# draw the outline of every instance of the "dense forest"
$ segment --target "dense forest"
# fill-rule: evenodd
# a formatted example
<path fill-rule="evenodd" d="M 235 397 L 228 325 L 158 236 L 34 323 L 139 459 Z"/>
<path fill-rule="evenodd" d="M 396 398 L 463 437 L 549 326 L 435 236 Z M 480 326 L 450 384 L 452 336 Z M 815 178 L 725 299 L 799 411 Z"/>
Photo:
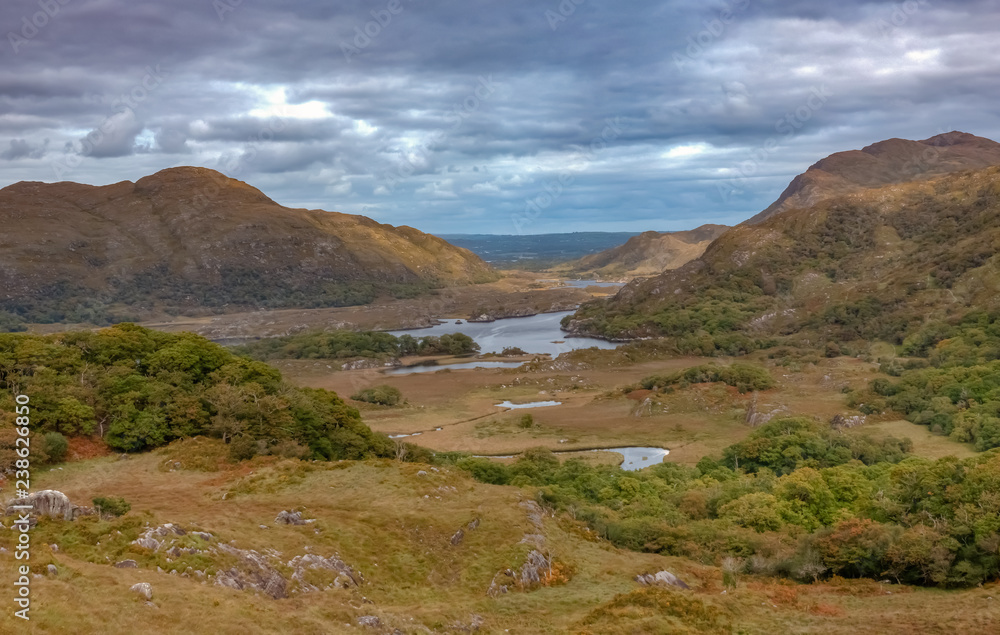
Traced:
<path fill-rule="evenodd" d="M 416 338 L 408 334 L 397 336 L 384 332 L 335 330 L 315 333 L 306 333 L 254 341 L 234 349 L 236 353 L 264 361 L 278 359 L 350 359 L 355 358 L 386 359 L 412 355 L 465 355 L 479 352 L 480 348 L 471 337 L 461 333 Z"/>
<path fill-rule="evenodd" d="M 384 435 L 375 434 L 361 422 L 359 412 L 329 391 L 294 387 L 284 382 L 279 371 L 263 363 L 239 356 L 197 335 L 154 332 L 131 324 L 122 324 L 96 332 L 78 332 L 49 336 L 0 334 L 0 465 L 6 466 L 13 457 L 13 420 L 15 394 L 30 396 L 34 437 L 31 445 L 37 463 L 55 459 L 50 450 L 59 450 L 68 435 L 99 435 L 114 451 L 135 452 L 155 448 L 182 438 L 206 433 L 230 441 L 236 458 L 247 458 L 261 452 L 320 459 L 355 459 L 392 455 L 393 445 Z"/>

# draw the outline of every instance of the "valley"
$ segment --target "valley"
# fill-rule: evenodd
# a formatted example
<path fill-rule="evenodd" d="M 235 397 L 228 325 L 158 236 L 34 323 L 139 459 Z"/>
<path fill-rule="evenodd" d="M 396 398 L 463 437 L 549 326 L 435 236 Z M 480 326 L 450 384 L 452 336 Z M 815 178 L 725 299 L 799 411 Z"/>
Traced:
<path fill-rule="evenodd" d="M 614 248 L 553 265 L 545 255 L 511 269 L 495 269 L 478 256 L 405 228 L 406 243 L 363 271 L 371 280 L 393 270 L 416 289 L 371 286 L 367 297 L 317 306 L 291 297 L 214 306 L 195 295 L 174 306 L 150 295 L 142 321 L 100 328 L 100 320 L 21 320 L 0 337 L 0 464 L 16 468 L 15 394 L 30 396 L 32 491 L 55 489 L 57 514 L 40 513 L 33 531 L 33 594 L 42 609 L 29 632 L 64 632 L 80 616 L 79 589 L 100 589 L 79 628 L 131 632 L 149 623 L 162 633 L 274 631 L 412 633 L 832 633 L 989 632 L 999 626 L 1000 502 L 995 493 L 1000 466 L 1000 315 L 995 306 L 997 167 L 970 170 L 956 158 L 954 175 L 938 169 L 911 181 L 817 188 L 827 177 L 809 176 L 810 208 L 792 206 L 731 228 L 710 225 L 688 233 L 644 233 Z M 394 267 L 389 259 L 427 249 L 446 255 L 453 278 L 420 277 L 421 266 Z M 308 218 L 230 182 L 227 201 L 246 196 L 280 218 Z M 985 144 L 954 134 L 936 140 L 979 162 Z M 366 241 L 400 231 L 355 217 L 337 231 L 363 231 Z M 0 532 L 0 562 L 13 566 L 14 535 Z M 152 189 L 143 181 L 100 194 L 114 198 Z M 883 159 L 898 144 L 884 142 L 865 151 Z M 143 581 L 154 589 L 144 603 L 131 588 Z M 290 257 L 286 247 L 271 245 L 268 258 Z"/>

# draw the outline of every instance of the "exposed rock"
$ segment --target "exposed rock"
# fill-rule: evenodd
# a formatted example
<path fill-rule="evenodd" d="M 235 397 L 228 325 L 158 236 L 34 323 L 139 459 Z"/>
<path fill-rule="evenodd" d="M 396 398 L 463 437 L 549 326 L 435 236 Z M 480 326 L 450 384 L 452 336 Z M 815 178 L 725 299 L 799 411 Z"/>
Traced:
<path fill-rule="evenodd" d="M 494 598 L 501 594 L 505 594 L 509 592 L 509 587 L 513 584 L 514 578 L 514 572 L 510 569 L 506 569 L 497 573 L 492 580 L 490 586 L 487 591 L 487 596 Z"/>
<path fill-rule="evenodd" d="M 157 551 L 161 545 L 160 541 L 150 537 L 139 537 L 131 543 L 143 548 L 148 549 L 152 551 Z"/>
<path fill-rule="evenodd" d="M 58 571 L 57 567 L 53 564 L 48 564 L 47 567 L 47 571 L 49 575 L 57 575 Z"/>
<path fill-rule="evenodd" d="M 393 368 L 401 366 L 399 359 L 393 359 L 385 361 L 374 359 L 358 359 L 341 365 L 341 370 L 365 370 L 372 369 Z"/>
<path fill-rule="evenodd" d="M 464 540 L 465 533 L 461 528 L 451 537 L 450 541 L 451 545 L 456 546 L 460 544 Z"/>
<path fill-rule="evenodd" d="M 374 629 L 380 629 L 382 625 L 381 620 L 377 616 L 373 616 L 372 615 L 359 617 L 357 620 L 358 625 Z"/>
<path fill-rule="evenodd" d="M 691 589 L 688 585 L 682 581 L 669 571 L 664 570 L 654 574 L 640 574 L 635 577 L 636 581 L 645 586 L 655 586 L 674 587 L 682 589 Z"/>
<path fill-rule="evenodd" d="M 130 591 L 137 593 L 147 601 L 151 600 L 153 594 L 152 587 L 149 583 L 141 582 L 130 587 Z"/>
<path fill-rule="evenodd" d="M 552 561 L 538 550 L 532 550 L 519 570 L 506 569 L 496 573 L 486 594 L 490 597 L 495 597 L 501 594 L 508 593 L 511 587 L 515 586 L 521 590 L 529 590 L 543 583 L 552 569 Z"/>
<path fill-rule="evenodd" d="M 323 569 L 333 571 L 338 574 L 332 586 L 343 588 L 359 587 L 364 581 L 363 576 L 334 555 L 328 558 L 313 554 L 306 554 L 301 556 L 297 556 L 286 564 L 293 569 L 292 580 L 298 583 L 299 590 L 306 592 L 319 591 L 317 587 L 306 582 L 304 576 L 306 569 Z"/>
<path fill-rule="evenodd" d="M 205 541 L 209 542 L 213 539 L 213 535 L 205 532 L 194 531 L 190 534 Z"/>
<path fill-rule="evenodd" d="M 837 414 L 832 418 L 830 423 L 832 428 L 837 430 L 855 427 L 862 425 L 866 422 L 866 415 L 860 415 L 846 416 L 841 414 Z"/>
<path fill-rule="evenodd" d="M 117 562 L 112 566 L 119 568 L 137 568 L 138 566 L 136 561 L 132 559 L 128 559 Z"/>
<path fill-rule="evenodd" d="M 485 619 L 480 615 L 476 614 L 472 614 L 469 619 L 469 623 L 465 624 L 457 621 L 449 627 L 453 630 L 463 632 L 478 632 L 481 626 L 485 623 Z"/>
<path fill-rule="evenodd" d="M 282 511 L 277 516 L 274 522 L 278 524 L 291 525 L 304 525 L 310 523 L 315 522 L 315 519 L 302 519 L 302 513 L 298 511 Z"/>
<path fill-rule="evenodd" d="M 241 550 L 226 544 L 221 544 L 217 547 L 220 552 L 235 556 L 239 559 L 240 568 L 233 567 L 228 570 L 219 571 L 215 580 L 216 585 L 229 587 L 240 590 L 248 589 L 261 591 L 273 598 L 278 599 L 287 597 L 287 581 L 268 562 L 265 556 L 253 550 Z"/>
<path fill-rule="evenodd" d="M 521 568 L 519 580 L 522 588 L 528 588 L 540 583 L 545 572 L 551 569 L 551 562 L 547 557 L 537 550 L 532 550 Z"/>
<path fill-rule="evenodd" d="M 29 513 L 33 516 L 44 516 L 71 521 L 79 515 L 85 515 L 77 511 L 85 508 L 74 506 L 66 495 L 56 490 L 44 490 L 30 493 L 27 497 L 11 500 L 6 504 L 5 515 L 23 514 L 25 510 L 14 510 L 13 506 L 29 506 L 33 508 Z"/>
<path fill-rule="evenodd" d="M 480 520 L 481 519 L 477 518 L 467 524 L 467 529 L 471 531 L 477 529 L 480 524 Z"/>
<path fill-rule="evenodd" d="M 519 503 L 519 506 L 526 511 L 529 520 L 539 531 L 543 531 L 543 524 L 544 512 L 538 503 L 532 500 L 526 500 Z"/>
<path fill-rule="evenodd" d="M 421 470 L 417 472 L 417 476 L 427 476 L 428 473 L 426 471 L 422 470 Z"/>

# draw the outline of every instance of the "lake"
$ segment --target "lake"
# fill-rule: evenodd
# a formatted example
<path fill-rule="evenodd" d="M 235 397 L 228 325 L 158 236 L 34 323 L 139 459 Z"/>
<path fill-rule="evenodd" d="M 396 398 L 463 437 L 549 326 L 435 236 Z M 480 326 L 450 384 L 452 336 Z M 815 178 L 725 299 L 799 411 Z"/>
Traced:
<path fill-rule="evenodd" d="M 588 450 L 592 452 L 615 452 L 623 455 L 624 459 L 620 465 L 621 469 L 628 471 L 635 471 L 658 464 L 662 463 L 664 458 L 669 454 L 669 450 L 655 447 L 619 447 Z M 507 458 L 514 458 L 518 455 L 476 455 L 482 458 L 498 459 Z M 554 454 L 581 452 L 577 450 L 566 450 L 564 451 L 554 451 Z"/>
<path fill-rule="evenodd" d="M 448 369 L 456 370 L 482 368 L 488 369 L 495 368 L 516 368 L 522 365 L 523 362 L 478 361 L 477 361 L 468 363 L 419 365 L 406 367 L 394 368 L 383 373 L 387 375 L 402 375 L 439 372 Z"/>
<path fill-rule="evenodd" d="M 394 331 L 389 332 L 396 336 L 407 334 L 418 338 L 426 336 L 438 336 L 446 334 L 463 333 L 473 338 L 480 345 L 482 353 L 493 352 L 500 352 L 507 347 L 517 347 L 531 354 L 548 354 L 555 357 L 562 353 L 583 348 L 597 347 L 603 349 L 614 349 L 618 344 L 594 338 L 580 337 L 568 337 L 560 328 L 560 322 L 566 315 L 573 315 L 573 310 L 553 313 L 546 313 L 528 317 L 506 318 L 487 323 L 467 322 L 462 320 L 463 324 L 455 324 L 454 318 L 429 328 Z"/>

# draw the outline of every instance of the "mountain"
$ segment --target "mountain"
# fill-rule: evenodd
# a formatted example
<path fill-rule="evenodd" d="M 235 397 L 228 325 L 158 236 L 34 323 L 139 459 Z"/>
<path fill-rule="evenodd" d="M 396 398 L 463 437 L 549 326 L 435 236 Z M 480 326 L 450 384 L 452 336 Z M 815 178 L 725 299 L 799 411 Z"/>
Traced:
<path fill-rule="evenodd" d="M 807 207 L 790 205 L 729 230 L 712 243 L 703 256 L 674 271 L 626 285 L 613 299 L 586 304 L 565 326 L 570 331 L 623 339 L 663 335 L 699 340 L 706 352 L 714 346 L 736 353 L 755 344 L 748 339 L 798 333 L 812 341 L 884 340 L 898 343 L 923 322 L 934 317 L 947 317 L 1000 306 L 1000 166 L 956 172 L 931 178 L 924 172 L 916 179 L 878 187 L 863 179 L 861 165 L 850 169 L 842 154 L 837 159 L 840 174 L 856 174 L 852 192 L 827 196 Z M 951 133 L 967 147 L 992 148 L 994 142 Z M 869 148 L 901 145 L 892 140 Z M 949 164 L 960 170 L 961 160 Z"/>
<path fill-rule="evenodd" d="M 413 294 L 434 286 L 466 284 L 494 279 L 493 269 L 472 253 L 410 227 L 392 227 L 362 216 L 283 207 L 249 185 L 204 168 L 182 167 L 164 170 L 134 182 L 127 181 L 100 187 L 67 182 L 56 183 L 20 182 L 0 190 L 0 221 L 6 229 L 0 240 L 0 308 L 30 321 L 100 320 L 114 310 L 135 314 L 155 307 L 181 311 L 235 307 L 305 307 L 366 303 L 382 292 Z"/>
<path fill-rule="evenodd" d="M 893 138 L 873 144 L 862 149 L 835 153 L 812 165 L 806 172 L 795 177 L 775 202 L 746 222 L 754 224 L 787 209 L 811 207 L 823 199 L 863 189 L 934 177 L 962 170 L 982 168 L 1000 163 L 1000 143 L 963 132 L 953 131 L 921 141 L 916 141 Z"/>
<path fill-rule="evenodd" d="M 712 241 L 727 230 L 728 226 L 707 224 L 692 230 L 675 232 L 662 232 L 648 231 L 628 239 L 626 243 L 576 260 L 559 268 L 568 274 L 601 279 L 618 279 L 654 275 L 669 269 L 675 269 L 700 256 Z"/>

